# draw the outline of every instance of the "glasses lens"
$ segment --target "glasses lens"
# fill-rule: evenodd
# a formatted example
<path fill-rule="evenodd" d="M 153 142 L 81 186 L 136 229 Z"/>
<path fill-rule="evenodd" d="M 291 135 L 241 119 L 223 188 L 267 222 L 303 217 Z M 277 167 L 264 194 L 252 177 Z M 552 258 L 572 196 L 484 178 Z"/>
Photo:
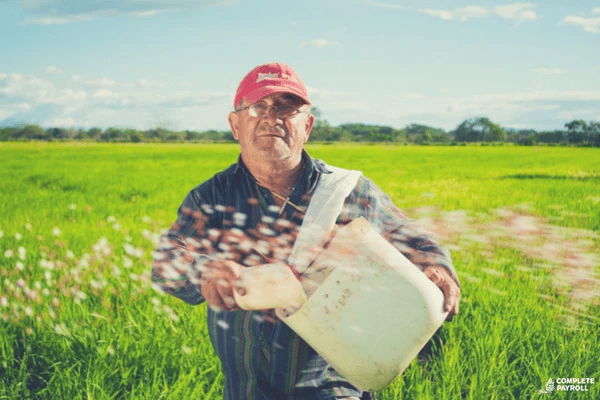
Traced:
<path fill-rule="evenodd" d="M 298 107 L 297 107 L 293 105 L 285 105 L 277 108 L 277 113 L 278 117 L 283 118 L 289 117 L 290 116 L 295 113 Z"/>
<path fill-rule="evenodd" d="M 251 105 L 248 109 L 249 115 L 253 117 L 263 118 L 268 114 L 269 106 L 267 106 L 263 104 L 258 103 Z"/>
<path fill-rule="evenodd" d="M 251 105 L 248 109 L 249 115 L 253 117 L 260 118 L 264 118 L 268 117 L 271 108 L 273 108 L 277 118 L 285 118 L 290 117 L 296 113 L 297 113 L 299 107 L 296 105 L 291 105 L 287 104 L 285 105 L 269 106 L 265 104 L 259 103 Z"/>

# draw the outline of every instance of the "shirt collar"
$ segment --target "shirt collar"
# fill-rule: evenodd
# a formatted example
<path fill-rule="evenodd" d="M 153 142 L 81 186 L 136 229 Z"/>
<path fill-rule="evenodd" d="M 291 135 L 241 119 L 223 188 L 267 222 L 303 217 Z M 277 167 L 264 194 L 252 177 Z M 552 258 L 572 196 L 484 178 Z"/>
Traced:
<path fill-rule="evenodd" d="M 326 164 L 322 161 L 318 159 L 313 159 L 303 148 L 302 153 L 302 157 L 305 164 L 306 169 L 308 170 L 309 174 L 315 171 L 322 174 L 322 173 L 329 174 L 333 172 L 329 169 L 328 169 Z M 252 175 L 243 162 L 240 154 L 234 168 L 232 172 L 235 173 L 242 171 L 250 177 L 254 179 Z"/>

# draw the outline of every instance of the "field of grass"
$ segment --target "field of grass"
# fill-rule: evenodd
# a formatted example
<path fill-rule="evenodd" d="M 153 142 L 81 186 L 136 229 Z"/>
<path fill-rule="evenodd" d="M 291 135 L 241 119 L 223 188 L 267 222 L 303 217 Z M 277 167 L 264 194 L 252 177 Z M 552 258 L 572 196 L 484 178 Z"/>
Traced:
<path fill-rule="evenodd" d="M 134 145 L 47 143 L 0 143 L 0 399 L 219 399 L 222 395 L 220 365 L 210 345 L 205 325 L 205 305 L 191 307 L 154 289 L 149 281 L 154 240 L 175 219 L 177 208 L 187 191 L 237 160 L 237 145 Z M 344 146 L 308 145 L 309 154 L 339 167 L 360 169 L 389 195 L 396 204 L 437 234 L 451 252 L 462 285 L 463 297 L 459 316 L 443 326 L 429 356 L 416 361 L 394 383 L 380 393 L 380 399 L 458 399 L 600 398 L 600 184 L 600 149 L 540 147 L 480 147 Z M 560 391 L 556 378 L 594 378 L 596 382 L 577 392 Z M 555 384 L 553 393 L 542 393 L 551 378 Z"/>

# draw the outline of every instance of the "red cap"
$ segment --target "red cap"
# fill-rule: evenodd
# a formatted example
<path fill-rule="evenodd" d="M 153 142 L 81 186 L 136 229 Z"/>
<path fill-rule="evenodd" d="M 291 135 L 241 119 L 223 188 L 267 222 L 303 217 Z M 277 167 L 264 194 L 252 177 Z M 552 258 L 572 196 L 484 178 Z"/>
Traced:
<path fill-rule="evenodd" d="M 279 63 L 270 63 L 256 67 L 246 75 L 239 85 L 234 100 L 234 107 L 238 107 L 237 106 L 243 97 L 248 103 L 253 103 L 266 96 L 276 93 L 291 93 L 303 99 L 306 103 L 310 105 L 306 88 L 300 78 L 293 69 L 285 64 Z"/>

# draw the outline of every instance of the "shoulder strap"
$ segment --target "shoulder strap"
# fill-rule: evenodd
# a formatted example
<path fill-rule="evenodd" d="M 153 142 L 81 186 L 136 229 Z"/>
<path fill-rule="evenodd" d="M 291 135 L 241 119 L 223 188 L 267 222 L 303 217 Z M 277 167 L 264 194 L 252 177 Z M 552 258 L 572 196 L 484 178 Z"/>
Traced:
<path fill-rule="evenodd" d="M 297 238 L 288 261 L 299 272 L 303 272 L 318 254 L 313 250 L 321 248 L 328 238 L 343 207 L 345 200 L 355 187 L 362 173 L 358 171 L 328 166 L 332 173 L 328 174 L 321 174 L 319 182 L 311 199 L 298 234 Z"/>

